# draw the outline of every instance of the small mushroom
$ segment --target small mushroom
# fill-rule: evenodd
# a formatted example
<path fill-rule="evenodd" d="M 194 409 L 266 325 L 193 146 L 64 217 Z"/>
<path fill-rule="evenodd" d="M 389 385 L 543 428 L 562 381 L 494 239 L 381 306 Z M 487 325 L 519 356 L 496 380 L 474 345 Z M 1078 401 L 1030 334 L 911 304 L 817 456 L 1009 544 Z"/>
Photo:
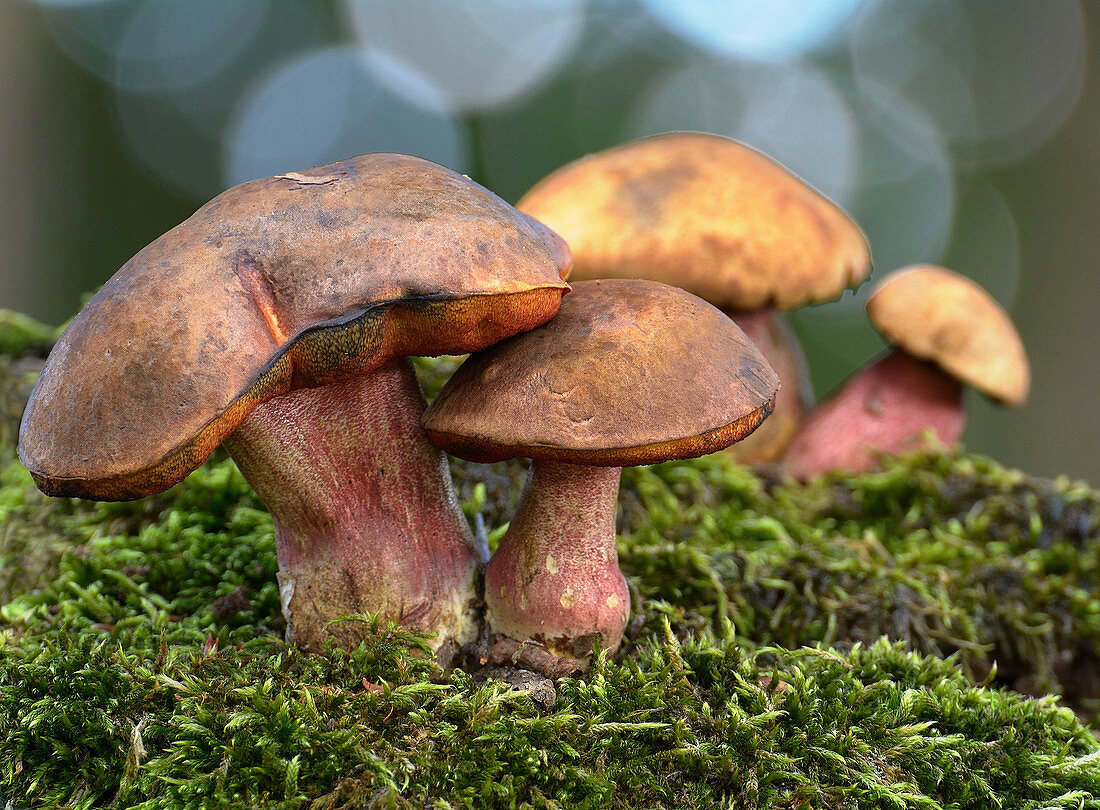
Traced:
<path fill-rule="evenodd" d="M 121 501 L 156 493 L 181 480 L 223 443 L 274 516 L 282 602 L 290 639 L 307 648 L 321 648 L 327 638 L 353 644 L 364 631 L 356 624 L 326 624 L 344 614 L 376 613 L 435 634 L 434 644 L 468 641 L 477 630 L 473 586 L 481 562 L 453 491 L 445 457 L 424 438 L 417 421 L 425 403 L 407 355 L 466 353 L 542 323 L 555 313 L 567 286 L 568 249 L 551 233 L 467 178 L 428 161 L 403 155 L 370 154 L 301 172 L 253 181 L 226 191 L 138 253 L 89 302 L 58 341 L 31 397 L 21 427 L 19 456 L 46 494 Z"/>
<path fill-rule="evenodd" d="M 749 435 L 770 413 L 779 383 L 772 369 L 739 328 L 716 308 L 681 289 L 641 280 L 608 280 L 577 283 L 556 317 L 543 326 L 468 357 L 423 415 L 422 424 L 431 441 L 454 455 L 482 463 L 523 456 L 534 460 L 519 507 L 485 573 L 486 616 L 493 631 L 521 641 L 535 640 L 559 656 L 584 657 L 597 634 L 604 650 L 617 649 L 629 614 L 629 591 L 616 561 L 615 514 L 621 467 L 703 455 L 723 448 Z"/>
<path fill-rule="evenodd" d="M 549 225 L 571 245 L 575 262 L 573 280 L 620 277 L 651 279 L 684 288 L 726 311 L 750 337 L 779 375 L 782 384 L 772 416 L 753 436 L 728 451 L 746 464 L 776 460 L 814 399 L 804 357 L 793 331 L 778 312 L 834 299 L 863 281 L 872 269 L 865 235 L 841 209 L 768 157 L 734 140 L 703 133 L 671 133 L 630 142 L 580 159 L 549 174 L 522 197 L 516 207 Z"/>
<path fill-rule="evenodd" d="M 1027 399 L 1030 377 L 1029 366 L 1023 343 L 1009 316 L 984 289 L 969 279 L 937 266 L 921 265 L 902 269 L 884 278 L 866 303 L 869 319 L 894 347 L 882 357 L 855 374 L 808 415 L 789 445 L 784 459 L 790 473 L 801 480 L 832 470 L 869 471 L 878 465 L 880 456 L 917 449 L 928 430 L 945 446 L 955 445 L 966 425 L 962 385 L 967 383 L 1002 404 L 1019 407 Z"/>

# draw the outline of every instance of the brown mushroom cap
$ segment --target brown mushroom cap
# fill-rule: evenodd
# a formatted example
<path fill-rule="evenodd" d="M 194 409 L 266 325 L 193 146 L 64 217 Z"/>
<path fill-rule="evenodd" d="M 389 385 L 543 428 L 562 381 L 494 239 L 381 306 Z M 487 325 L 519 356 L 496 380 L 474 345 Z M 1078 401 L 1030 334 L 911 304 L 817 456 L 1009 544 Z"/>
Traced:
<path fill-rule="evenodd" d="M 391 154 L 369 154 L 301 172 L 258 180 L 229 189 L 138 253 L 88 303 L 58 342 L 33 393 L 22 423 L 19 455 L 45 493 L 117 500 L 161 492 L 199 465 L 256 405 L 293 388 L 314 386 L 404 355 L 464 353 L 540 324 L 553 315 L 567 286 L 560 278 L 569 252 L 556 237 L 468 178 L 420 158 Z"/>
<path fill-rule="evenodd" d="M 871 322 L 891 343 L 918 358 L 932 361 L 952 375 L 998 401 L 1013 406 L 1021 406 L 1027 398 L 1030 384 L 1030 369 L 1023 343 L 1009 316 L 984 289 L 969 279 L 940 267 L 929 265 L 917 265 L 897 271 L 883 279 L 869 298 L 866 307 Z"/>
<path fill-rule="evenodd" d="M 421 424 L 434 443 L 455 455 L 475 461 L 494 461 L 516 456 L 599 466 L 626 466 L 703 455 L 720 449 L 748 435 L 770 412 L 779 384 L 775 373 L 738 327 L 722 312 L 686 291 L 655 282 L 635 280 L 605 280 L 577 283 L 556 317 L 540 328 L 507 340 L 466 360 L 422 417 Z"/>
<path fill-rule="evenodd" d="M 584 157 L 559 169 L 540 181 L 516 204 L 519 209 L 539 219 L 565 238 L 574 253 L 573 279 L 642 277 L 680 286 L 718 306 L 728 309 L 752 309 L 770 304 L 785 309 L 838 298 L 846 288 L 857 286 L 870 272 L 870 255 L 864 234 L 841 209 L 772 160 L 742 144 L 720 136 L 698 133 L 673 133 L 639 140 Z"/>

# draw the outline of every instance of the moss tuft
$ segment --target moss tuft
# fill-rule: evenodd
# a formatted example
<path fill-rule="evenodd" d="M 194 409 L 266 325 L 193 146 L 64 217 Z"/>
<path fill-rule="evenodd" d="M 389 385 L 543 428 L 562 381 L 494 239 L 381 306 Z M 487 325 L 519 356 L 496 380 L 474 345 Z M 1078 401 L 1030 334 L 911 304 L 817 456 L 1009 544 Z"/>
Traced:
<path fill-rule="evenodd" d="M 47 354 L 53 343 L 57 333 L 54 328 L 37 321 L 24 314 L 0 308 L 0 355 L 12 357 L 21 357 L 27 355 L 43 357 Z"/>

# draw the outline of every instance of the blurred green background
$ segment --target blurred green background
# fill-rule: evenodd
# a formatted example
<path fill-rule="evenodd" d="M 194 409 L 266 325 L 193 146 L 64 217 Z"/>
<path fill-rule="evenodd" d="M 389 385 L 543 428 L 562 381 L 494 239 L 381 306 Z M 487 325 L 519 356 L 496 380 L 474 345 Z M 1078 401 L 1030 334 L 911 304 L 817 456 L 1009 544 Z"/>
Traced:
<path fill-rule="evenodd" d="M 1038 475 L 1068 474 L 1100 485 L 1100 331 L 1097 327 L 1100 187 L 1100 58 L 1090 45 L 1100 27 L 1100 4 L 1055 0 L 417 0 L 0 0 L 0 305 L 59 323 L 135 252 L 229 185 L 370 151 L 402 151 L 427 157 L 467 173 L 513 203 L 540 176 L 582 154 L 655 132 L 694 128 L 729 135 L 767 152 L 846 207 L 869 234 L 878 276 L 916 260 L 941 263 L 980 281 L 1014 314 L 1033 364 L 1033 397 L 1021 411 L 1001 411 L 974 394 L 967 446 Z M 883 345 L 862 318 L 867 286 L 840 301 L 795 313 L 820 394 L 871 358 Z"/>

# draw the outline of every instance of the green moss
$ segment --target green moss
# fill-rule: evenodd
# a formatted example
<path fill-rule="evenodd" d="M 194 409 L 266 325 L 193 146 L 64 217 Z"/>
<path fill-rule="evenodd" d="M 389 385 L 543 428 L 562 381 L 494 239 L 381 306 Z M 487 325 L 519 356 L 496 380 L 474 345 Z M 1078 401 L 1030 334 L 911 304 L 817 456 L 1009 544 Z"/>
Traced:
<path fill-rule="evenodd" d="M 39 322 L 24 314 L 0 308 L 0 355 L 18 357 L 30 354 L 45 356 L 51 347 L 55 337 L 55 329 Z"/>
<path fill-rule="evenodd" d="M 1071 482 L 1034 480 L 978 457 L 955 454 L 917 456 L 896 460 L 883 473 L 821 480 L 807 487 L 791 483 L 771 485 L 718 458 L 632 470 L 624 475 L 622 565 L 645 599 L 665 602 L 687 626 L 699 630 L 729 616 L 741 638 L 752 642 L 783 645 L 869 643 L 884 635 L 931 655 L 959 654 L 964 671 L 981 678 L 996 660 L 1000 680 L 1032 694 L 1063 693 L 1083 711 L 1094 712 L 1100 695 L 1100 566 L 1097 559 L 1100 498 L 1096 492 Z"/>
<path fill-rule="evenodd" d="M 88 557 L 68 574 L 69 584 L 9 611 L 12 631 L 0 654 L 0 783 L 10 795 L 36 806 L 275 807 L 439 806 L 626 807 L 1096 807 L 1100 788 L 1096 741 L 1066 708 L 970 683 L 950 661 L 914 655 L 884 641 L 849 651 L 749 649 L 729 639 L 691 638 L 681 644 L 667 621 L 621 664 L 604 660 L 587 677 L 560 683 L 556 705 L 540 713 L 528 696 L 456 671 L 445 677 L 425 658 L 410 654 L 418 639 L 380 627 L 368 644 L 319 656 L 303 655 L 251 623 L 268 609 L 264 598 L 249 615 L 224 624 L 202 607 L 183 617 L 170 612 L 191 604 L 178 588 L 165 595 L 114 568 L 89 581 Z"/>
<path fill-rule="evenodd" d="M 1090 714 L 1100 635 L 1096 564 L 1100 496 L 1081 485 L 1032 479 L 966 454 L 904 458 L 877 475 L 822 480 L 807 487 L 762 478 L 719 457 L 625 471 L 620 516 L 622 566 L 637 589 L 636 617 L 622 652 L 582 678 L 563 681 L 549 704 L 464 673 L 439 671 L 414 635 L 373 623 L 371 641 L 355 649 L 305 656 L 282 642 L 270 519 L 231 462 L 219 457 L 160 497 L 121 505 L 51 500 L 38 494 L 0 433 L 0 751 L 0 794 L 27 806 L 246 807 L 805 807 L 990 808 L 1100 807 L 1100 744 L 1068 707 L 1018 692 L 1061 691 L 1080 713 Z M 468 514 L 479 511 L 498 532 L 516 501 L 522 468 L 455 466 Z"/>

